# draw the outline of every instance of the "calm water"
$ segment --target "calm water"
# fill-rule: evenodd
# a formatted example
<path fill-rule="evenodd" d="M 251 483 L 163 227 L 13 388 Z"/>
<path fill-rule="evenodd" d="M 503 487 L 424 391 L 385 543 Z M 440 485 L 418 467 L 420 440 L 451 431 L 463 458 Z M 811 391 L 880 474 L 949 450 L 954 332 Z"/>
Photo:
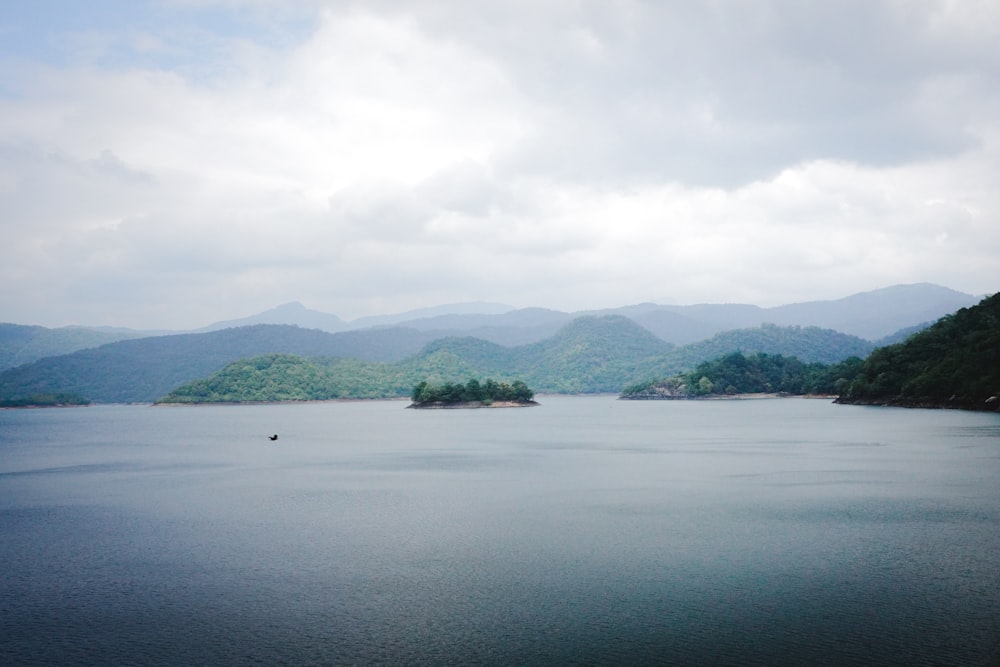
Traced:
<path fill-rule="evenodd" d="M 183 408 L 112 406 L 77 409 L 0 411 L 0 661 L 4 664 L 902 664 L 995 664 L 1000 661 L 1000 416 L 959 412 L 865 408 L 798 399 L 714 402 L 621 402 L 609 397 L 541 397 L 542 407 L 515 410 L 413 411 L 398 402 Z"/>

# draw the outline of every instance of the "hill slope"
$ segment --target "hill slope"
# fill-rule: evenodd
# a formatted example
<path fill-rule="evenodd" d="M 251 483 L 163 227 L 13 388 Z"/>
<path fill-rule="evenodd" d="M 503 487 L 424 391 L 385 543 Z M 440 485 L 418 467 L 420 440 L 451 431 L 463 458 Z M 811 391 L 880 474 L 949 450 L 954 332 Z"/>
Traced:
<path fill-rule="evenodd" d="M 0 373 L 0 399 L 14 399 L 30 395 L 70 392 L 98 402 L 150 402 L 178 386 L 207 375 L 238 359 L 272 353 L 287 353 L 308 356 L 332 356 L 391 361 L 413 354 L 432 338 L 431 334 L 402 329 L 390 329 L 336 334 L 284 325 L 257 325 L 201 334 L 186 334 L 151 337 L 118 342 L 57 357 L 50 357 Z"/>
<path fill-rule="evenodd" d="M 79 350 L 96 347 L 109 343 L 143 336 L 139 333 L 111 332 L 79 327 L 62 327 L 53 329 L 39 326 L 29 326 L 5 323 L 0 323 L 0 371 L 29 363 L 45 357 L 66 354 Z"/>
<path fill-rule="evenodd" d="M 510 348 L 469 337 L 439 339 L 425 346 L 419 354 L 396 363 L 374 363 L 354 359 L 240 360 L 211 377 L 180 387 L 164 400 L 168 402 L 307 400 L 338 398 L 367 398 L 407 396 L 415 384 L 425 380 L 434 384 L 464 382 L 471 378 L 492 378 L 502 381 L 521 379 L 540 392 L 553 393 L 618 392 L 623 386 L 652 377 L 662 377 L 691 367 L 709 357 L 697 357 L 698 353 L 719 356 L 718 350 L 755 352 L 754 347 L 772 348 L 793 340 L 794 349 L 809 349 L 808 341 L 821 344 L 837 332 L 814 329 L 767 327 L 717 337 L 715 344 L 699 349 L 674 348 L 625 317 L 582 317 L 563 328 L 553 337 L 539 343 Z M 690 365 L 678 369 L 679 362 L 695 359 Z M 867 343 L 853 339 L 859 346 Z"/>
<path fill-rule="evenodd" d="M 877 349 L 865 360 L 859 376 L 838 399 L 839 403 L 917 407 L 949 407 L 979 410 L 1000 411 L 1000 292 L 969 308 L 965 308 L 941 319 L 927 329 L 913 335 L 904 342 Z"/>
<path fill-rule="evenodd" d="M 753 393 L 779 393 L 792 395 L 813 394 L 830 394 L 857 376 L 862 360 L 854 356 L 837 364 L 805 363 L 794 357 L 756 353 L 745 356 L 741 353 L 735 352 L 699 364 L 693 370 L 658 381 L 631 385 L 622 391 L 620 398 L 636 400 L 698 398 Z"/>

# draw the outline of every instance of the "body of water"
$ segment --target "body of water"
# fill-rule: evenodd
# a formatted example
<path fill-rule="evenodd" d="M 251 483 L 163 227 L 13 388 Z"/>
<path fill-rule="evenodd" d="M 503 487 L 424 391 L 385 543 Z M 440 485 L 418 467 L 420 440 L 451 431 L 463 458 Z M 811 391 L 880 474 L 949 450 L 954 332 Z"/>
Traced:
<path fill-rule="evenodd" d="M 102 664 L 384 664 L 985 665 L 1000 662 L 1000 418 L 996 414 L 855 407 L 803 399 L 720 401 L 626 402 L 609 397 L 541 397 L 539 408 L 415 411 L 393 401 L 223 407 L 94 406 L 88 409 L 0 410 L 0 662 L 9 665 Z"/>

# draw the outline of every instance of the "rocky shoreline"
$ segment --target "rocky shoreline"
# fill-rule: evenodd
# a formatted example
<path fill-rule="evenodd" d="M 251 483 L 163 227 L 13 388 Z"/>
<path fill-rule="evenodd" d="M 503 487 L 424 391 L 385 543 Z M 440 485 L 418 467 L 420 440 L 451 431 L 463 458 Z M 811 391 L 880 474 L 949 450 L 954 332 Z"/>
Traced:
<path fill-rule="evenodd" d="M 836 398 L 834 402 L 838 404 L 851 405 L 935 409 L 956 409 L 986 412 L 1000 412 L 1000 395 L 994 395 L 984 399 L 967 397 L 953 396 L 946 399 L 930 397 L 885 396 L 863 397 L 851 397 L 843 396 Z"/>

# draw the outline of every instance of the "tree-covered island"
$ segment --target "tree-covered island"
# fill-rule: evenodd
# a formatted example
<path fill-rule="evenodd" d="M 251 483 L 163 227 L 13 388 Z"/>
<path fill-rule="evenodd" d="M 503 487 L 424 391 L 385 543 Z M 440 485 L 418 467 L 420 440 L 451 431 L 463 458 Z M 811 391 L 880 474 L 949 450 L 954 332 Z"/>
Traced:
<path fill-rule="evenodd" d="M 535 394 L 523 381 L 517 380 L 510 383 L 487 379 L 481 382 L 474 378 L 465 383 L 452 383 L 432 384 L 426 381 L 422 381 L 414 387 L 411 396 L 412 403 L 407 407 L 424 409 L 435 408 L 521 407 L 539 405 L 533 399 Z"/>

